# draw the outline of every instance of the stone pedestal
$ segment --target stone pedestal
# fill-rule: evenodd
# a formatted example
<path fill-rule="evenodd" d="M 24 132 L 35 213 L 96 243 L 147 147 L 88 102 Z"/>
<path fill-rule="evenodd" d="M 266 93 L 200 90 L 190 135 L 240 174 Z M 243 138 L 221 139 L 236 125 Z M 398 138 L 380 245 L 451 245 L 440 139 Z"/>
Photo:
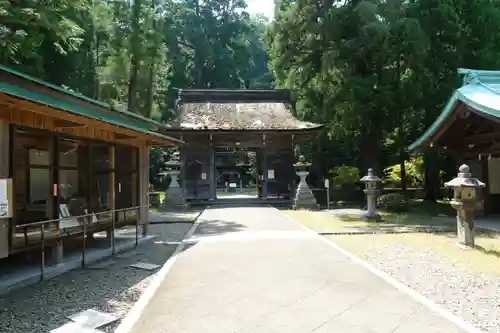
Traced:
<path fill-rule="evenodd" d="M 382 219 L 381 215 L 377 214 L 376 211 L 376 199 L 380 191 L 376 190 L 371 190 L 365 189 L 364 192 L 366 194 L 367 198 L 367 212 L 363 217 L 364 220 L 371 221 L 382 221 Z"/>
<path fill-rule="evenodd" d="M 166 197 L 165 205 L 167 209 L 179 209 L 185 207 L 185 203 L 183 193 L 183 189 L 179 186 L 178 177 L 181 172 L 181 168 L 182 164 L 179 160 L 179 152 L 174 152 L 171 157 L 171 159 L 166 163 L 167 171 L 163 174 L 169 175 L 171 179 L 169 187 L 165 193 Z"/>
<path fill-rule="evenodd" d="M 466 203 L 462 202 L 453 202 L 452 200 L 451 206 L 457 210 L 457 240 L 459 244 L 464 246 L 471 247 L 475 247 L 475 228 L 473 219 L 474 217 L 474 209 L 475 203 L 473 202 Z"/>
<path fill-rule="evenodd" d="M 366 220 L 371 221 L 382 221 L 382 216 L 376 213 L 376 202 L 379 191 L 376 185 L 382 180 L 375 175 L 373 169 L 369 169 L 367 175 L 363 177 L 360 181 L 365 183 L 365 188 L 363 191 L 367 197 L 367 213 L 362 217 Z"/>
<path fill-rule="evenodd" d="M 477 202 L 476 194 L 478 188 L 485 187 L 485 184 L 472 177 L 469 167 L 464 164 L 459 169 L 457 177 L 446 183 L 445 186 L 453 188 L 454 192 L 454 196 L 450 203 L 453 208 L 457 210 L 457 235 L 458 243 L 462 246 L 471 247 L 475 247 L 474 236 L 475 231 L 474 214 Z"/>
<path fill-rule="evenodd" d="M 310 172 L 306 171 L 298 171 L 296 174 L 300 177 L 300 181 L 297 188 L 294 201 L 294 205 L 295 209 L 316 209 L 318 206 L 315 198 L 313 194 L 306 181 L 306 178 Z"/>
<path fill-rule="evenodd" d="M 165 193 L 166 195 L 166 207 L 173 209 L 183 208 L 185 204 L 181 187 L 179 186 L 178 179 L 179 171 L 172 171 L 168 172 L 171 178 L 171 182 L 169 187 Z"/>

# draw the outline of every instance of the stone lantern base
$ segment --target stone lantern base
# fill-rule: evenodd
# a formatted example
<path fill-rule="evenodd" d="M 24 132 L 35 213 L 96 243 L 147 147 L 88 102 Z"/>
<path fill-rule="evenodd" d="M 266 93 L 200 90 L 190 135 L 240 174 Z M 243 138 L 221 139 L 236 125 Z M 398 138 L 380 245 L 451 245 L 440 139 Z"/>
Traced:
<path fill-rule="evenodd" d="M 376 213 L 372 215 L 368 214 L 364 214 L 362 218 L 366 221 L 379 222 L 383 221 L 383 219 L 381 215 Z"/>
<path fill-rule="evenodd" d="M 177 178 L 178 176 L 178 172 L 170 172 L 171 181 L 170 185 L 165 194 L 166 195 L 165 206 L 168 209 L 176 210 L 177 209 L 181 209 L 185 208 L 185 201 L 183 196 L 182 189 L 179 185 Z"/>
<path fill-rule="evenodd" d="M 315 198 L 305 179 L 308 173 L 300 174 L 302 173 L 296 173 L 302 178 L 298 185 L 294 201 L 294 209 L 318 209 L 319 207 Z"/>

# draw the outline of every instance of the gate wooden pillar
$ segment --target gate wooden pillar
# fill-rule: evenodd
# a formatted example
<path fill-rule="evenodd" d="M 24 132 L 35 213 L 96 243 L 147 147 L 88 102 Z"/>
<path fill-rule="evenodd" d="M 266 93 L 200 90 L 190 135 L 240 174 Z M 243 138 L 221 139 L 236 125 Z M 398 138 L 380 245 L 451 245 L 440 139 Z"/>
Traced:
<path fill-rule="evenodd" d="M 215 187 L 216 179 L 215 174 L 216 170 L 215 165 L 215 152 L 213 148 L 211 146 L 210 151 L 209 174 L 209 181 L 210 181 L 209 185 L 210 193 L 209 200 L 215 200 L 216 196 L 216 185 Z"/>
<path fill-rule="evenodd" d="M 267 159 L 268 161 L 267 155 L 267 151 L 265 148 L 261 150 L 262 158 L 262 189 L 261 193 L 262 199 L 267 199 L 268 193 L 268 170 Z"/>

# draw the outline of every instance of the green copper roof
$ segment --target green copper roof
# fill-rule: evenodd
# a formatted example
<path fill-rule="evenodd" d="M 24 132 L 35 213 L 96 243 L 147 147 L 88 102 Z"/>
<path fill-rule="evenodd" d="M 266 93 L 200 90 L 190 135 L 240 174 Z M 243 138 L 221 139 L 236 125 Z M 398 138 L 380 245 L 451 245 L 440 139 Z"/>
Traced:
<path fill-rule="evenodd" d="M 490 71 L 466 69 L 458 69 L 458 73 L 464 75 L 464 81 L 463 86 L 456 90 L 454 92 L 440 115 L 424 133 L 413 143 L 408 148 L 409 151 L 415 151 L 423 145 L 431 142 L 436 139 L 436 135 L 438 131 L 446 121 L 455 111 L 458 103 L 463 103 L 472 108 L 489 116 L 500 118 L 500 71 Z"/>
<path fill-rule="evenodd" d="M 98 108 L 84 106 L 84 105 L 69 100 L 61 99 L 45 94 L 41 91 L 25 89 L 10 83 L 4 82 L 0 82 L 0 92 L 8 94 L 20 98 L 43 104 L 79 115 L 91 118 L 111 124 L 155 136 L 161 139 L 176 142 L 181 142 L 181 140 L 168 136 L 156 132 L 159 128 L 165 126 L 161 123 L 135 113 L 128 111 L 121 111 L 113 109 L 111 105 L 101 102 L 51 84 L 30 76 L 0 65 L 0 70 L 11 74 L 28 81 L 42 85 L 63 94 L 68 95 L 101 107 L 107 109 L 107 111 L 103 111 Z"/>

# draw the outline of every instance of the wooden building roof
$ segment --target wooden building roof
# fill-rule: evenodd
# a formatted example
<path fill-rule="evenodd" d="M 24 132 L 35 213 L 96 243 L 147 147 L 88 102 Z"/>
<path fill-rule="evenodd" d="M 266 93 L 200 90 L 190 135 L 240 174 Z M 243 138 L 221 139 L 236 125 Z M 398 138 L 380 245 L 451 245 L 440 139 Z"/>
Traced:
<path fill-rule="evenodd" d="M 294 104 L 291 92 L 287 90 L 260 90 L 238 89 L 234 90 L 226 89 L 187 89 L 179 91 L 179 98 L 176 106 L 177 118 L 168 125 L 171 130 L 178 130 L 197 131 L 201 130 L 216 131 L 313 131 L 319 129 L 322 125 L 299 120 L 295 117 Z"/>
<path fill-rule="evenodd" d="M 112 139 L 120 140 L 140 137 L 155 145 L 176 145 L 183 142 L 181 140 L 159 132 L 163 124 L 133 112 L 117 110 L 110 105 L 79 94 L 0 65 L 0 101 L 8 107 L 1 111 L 9 111 L 10 115 L 4 112 L 1 116 L 13 121 L 20 113 L 10 112 L 14 110 L 30 112 L 46 119 L 42 129 L 52 130 L 56 128 L 92 128 L 91 131 L 100 130 L 113 134 Z M 61 126 L 61 121 L 65 121 L 65 126 Z M 47 126 L 47 123 L 54 123 L 53 126 Z"/>
<path fill-rule="evenodd" d="M 459 151 L 466 154 L 500 153 L 500 71 L 492 71 L 465 69 L 458 69 L 459 74 L 464 75 L 463 85 L 454 91 L 441 114 L 417 140 L 408 147 L 408 151 L 422 151 L 431 147 L 447 150 Z"/>

